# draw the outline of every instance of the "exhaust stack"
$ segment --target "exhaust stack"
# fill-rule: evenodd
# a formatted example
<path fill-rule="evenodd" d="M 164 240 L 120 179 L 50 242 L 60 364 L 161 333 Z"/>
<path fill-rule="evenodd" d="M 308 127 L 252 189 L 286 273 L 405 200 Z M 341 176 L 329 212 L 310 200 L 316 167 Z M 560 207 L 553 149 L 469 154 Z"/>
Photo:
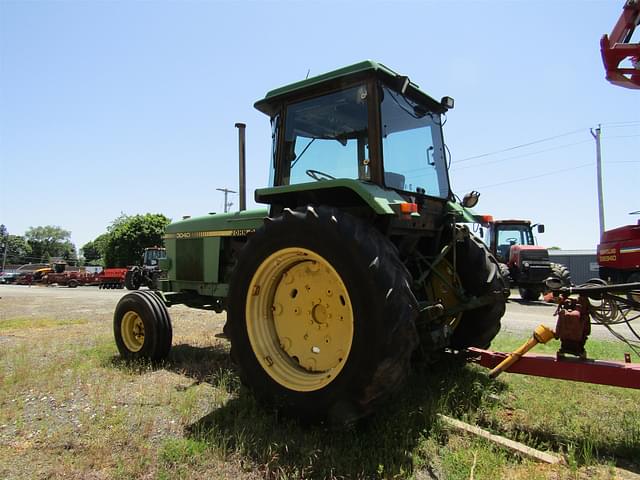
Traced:
<path fill-rule="evenodd" d="M 246 173 L 245 150 L 245 134 L 246 124 L 242 123 L 236 123 L 234 127 L 238 128 L 239 142 L 239 211 L 243 211 L 246 210 Z"/>

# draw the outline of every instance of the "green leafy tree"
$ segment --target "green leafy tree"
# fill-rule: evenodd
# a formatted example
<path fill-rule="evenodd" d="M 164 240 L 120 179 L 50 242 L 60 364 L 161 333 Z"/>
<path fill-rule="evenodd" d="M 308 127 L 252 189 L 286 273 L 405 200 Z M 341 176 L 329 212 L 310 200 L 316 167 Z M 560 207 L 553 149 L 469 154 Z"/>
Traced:
<path fill-rule="evenodd" d="M 146 247 L 162 246 L 165 227 L 170 223 L 170 219 L 161 214 L 148 214 L 142 215 L 129 216 L 122 214 L 108 227 L 108 236 L 104 252 L 105 267 L 124 267 L 131 265 L 138 264 Z"/>
<path fill-rule="evenodd" d="M 6 253 L 6 264 L 20 265 L 32 262 L 33 260 L 31 256 L 31 248 L 24 237 L 16 235 L 8 235 L 5 237 Z"/>
<path fill-rule="evenodd" d="M 25 237 L 31 249 L 31 256 L 40 262 L 46 262 L 52 257 L 62 257 L 68 260 L 73 260 L 77 258 L 75 247 L 70 240 L 71 232 L 58 226 L 47 225 L 47 226 L 30 227 L 25 233 Z"/>
<path fill-rule="evenodd" d="M 88 242 L 81 248 L 82 254 L 87 265 L 104 266 L 104 260 L 107 243 L 109 239 L 109 233 L 104 233 L 92 241 Z"/>

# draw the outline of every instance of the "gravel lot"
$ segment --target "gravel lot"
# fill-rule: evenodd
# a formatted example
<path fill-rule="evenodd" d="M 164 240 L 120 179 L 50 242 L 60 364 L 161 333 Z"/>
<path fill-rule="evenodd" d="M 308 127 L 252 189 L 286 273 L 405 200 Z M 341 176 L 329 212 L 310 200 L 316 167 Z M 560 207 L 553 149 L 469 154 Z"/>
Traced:
<path fill-rule="evenodd" d="M 17 317 L 25 318 L 32 317 L 44 317 L 54 319 L 86 319 L 91 323 L 96 322 L 102 325 L 106 322 L 110 324 L 115 307 L 119 299 L 129 291 L 125 290 L 102 290 L 97 287 L 81 287 L 73 289 L 53 286 L 48 287 L 36 286 L 0 285 L 0 320 Z M 556 322 L 554 315 L 555 306 L 541 301 L 531 302 L 522 302 L 516 294 L 512 294 L 506 313 L 502 320 L 503 331 L 519 335 L 529 335 L 541 322 L 553 328 Z M 221 331 L 225 318 L 225 314 L 217 314 L 175 305 L 169 309 L 178 337 L 181 331 L 181 326 L 188 324 L 190 329 L 196 328 L 215 333 Z M 591 337 L 600 339 L 615 340 L 614 336 L 603 326 L 593 326 Z M 628 337 L 630 333 L 626 326 L 617 326 L 616 330 Z M 634 322 L 640 331 L 640 319 Z M 0 335 L 0 342 L 8 337 Z"/>

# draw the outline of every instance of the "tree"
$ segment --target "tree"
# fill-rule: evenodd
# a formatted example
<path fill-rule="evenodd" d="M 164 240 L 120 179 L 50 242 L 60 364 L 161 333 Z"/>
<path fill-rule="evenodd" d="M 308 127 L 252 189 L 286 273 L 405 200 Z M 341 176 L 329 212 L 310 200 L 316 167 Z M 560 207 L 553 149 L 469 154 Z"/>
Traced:
<path fill-rule="evenodd" d="M 105 267 L 123 267 L 139 263 L 145 247 L 162 246 L 165 227 L 170 223 L 170 219 L 161 214 L 148 214 L 142 215 L 129 216 L 122 214 L 108 227 L 108 234 L 104 252 Z"/>
<path fill-rule="evenodd" d="M 68 260 L 72 260 L 76 258 L 75 246 L 71 243 L 70 238 L 71 232 L 63 229 L 58 226 L 47 225 L 47 226 L 30 227 L 25 233 L 25 237 L 31 249 L 31 256 L 35 257 L 36 261 L 47 262 L 50 257 L 62 257 Z"/>
<path fill-rule="evenodd" d="M 92 241 L 88 242 L 80 249 L 87 265 L 91 265 L 104 266 L 104 260 L 106 247 L 109 237 L 109 233 L 104 233 Z"/>
<path fill-rule="evenodd" d="M 31 255 L 31 248 L 24 237 L 16 235 L 6 235 L 6 263 L 16 265 L 28 263 L 32 262 Z"/>

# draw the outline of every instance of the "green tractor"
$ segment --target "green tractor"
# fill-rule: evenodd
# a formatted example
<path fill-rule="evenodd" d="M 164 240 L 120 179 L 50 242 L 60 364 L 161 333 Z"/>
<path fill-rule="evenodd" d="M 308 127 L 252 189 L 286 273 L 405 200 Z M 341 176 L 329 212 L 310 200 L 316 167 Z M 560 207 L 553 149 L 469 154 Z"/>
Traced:
<path fill-rule="evenodd" d="M 406 379 L 414 353 L 431 358 L 446 349 L 461 350 L 471 346 L 487 347 L 498 332 L 505 309 L 506 287 L 496 260 L 483 243 L 457 222 L 473 222 L 472 212 L 466 211 L 478 201 L 476 191 L 457 203 L 450 187 L 442 127 L 446 111 L 454 106 L 449 96 L 437 102 L 406 77 L 376 62 L 366 61 L 271 91 L 254 106 L 271 118 L 273 145 L 270 161 L 270 187 L 255 190 L 255 201 L 266 205 L 265 209 L 244 211 L 244 126 L 240 124 L 240 212 L 183 219 L 168 226 L 165 235 L 167 258 L 160 260 L 160 267 L 167 275 L 157 292 L 142 291 L 126 294 L 116 307 L 113 332 L 122 357 L 161 360 L 170 352 L 172 331 L 167 306 L 182 304 L 196 308 L 228 312 L 223 334 L 231 341 L 231 356 L 242 380 L 258 398 L 299 418 L 349 422 L 368 414 Z"/>

